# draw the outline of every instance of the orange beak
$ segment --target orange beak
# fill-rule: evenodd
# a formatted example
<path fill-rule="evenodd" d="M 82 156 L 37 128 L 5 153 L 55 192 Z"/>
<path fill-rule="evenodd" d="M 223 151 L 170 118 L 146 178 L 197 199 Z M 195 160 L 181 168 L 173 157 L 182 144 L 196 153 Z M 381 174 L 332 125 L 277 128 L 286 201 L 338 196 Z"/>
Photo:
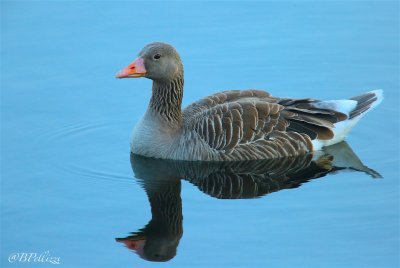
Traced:
<path fill-rule="evenodd" d="M 144 67 L 144 62 L 143 58 L 137 58 L 134 62 L 129 65 L 128 66 L 117 73 L 116 78 L 136 78 L 145 76 L 146 72 L 145 65 Z"/>

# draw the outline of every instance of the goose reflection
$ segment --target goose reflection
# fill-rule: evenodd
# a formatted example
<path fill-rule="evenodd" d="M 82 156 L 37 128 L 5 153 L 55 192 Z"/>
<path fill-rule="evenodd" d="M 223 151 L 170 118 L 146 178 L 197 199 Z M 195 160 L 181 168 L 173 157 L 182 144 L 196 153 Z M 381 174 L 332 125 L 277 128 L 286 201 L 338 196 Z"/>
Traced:
<path fill-rule="evenodd" d="M 135 251 L 140 257 L 149 261 L 168 261 L 176 255 L 178 245 L 183 234 L 183 222 L 181 194 L 181 179 L 187 180 L 196 186 L 203 192 L 210 196 L 221 199 L 232 199 L 255 198 L 285 189 L 296 188 L 313 179 L 320 178 L 328 174 L 334 174 L 345 171 L 363 172 L 374 178 L 381 178 L 380 174 L 364 165 L 345 141 L 330 147 L 326 147 L 323 151 L 296 157 L 253 161 L 235 162 L 193 162 L 153 159 L 131 154 L 131 163 L 135 176 L 147 194 L 150 203 L 152 218 L 145 227 L 124 238 L 116 238 L 116 241 L 123 243 L 128 248 Z"/>

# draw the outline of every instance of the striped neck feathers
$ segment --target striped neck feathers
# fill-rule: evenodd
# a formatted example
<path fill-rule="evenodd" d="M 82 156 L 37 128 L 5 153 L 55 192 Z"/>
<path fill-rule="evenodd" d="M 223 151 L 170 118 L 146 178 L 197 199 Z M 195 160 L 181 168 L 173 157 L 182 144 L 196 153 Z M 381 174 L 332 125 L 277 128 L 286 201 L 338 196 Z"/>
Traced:
<path fill-rule="evenodd" d="M 153 81 L 152 94 L 149 107 L 167 121 L 172 122 L 181 122 L 182 118 L 182 114 L 181 107 L 183 95 L 183 89 L 184 83 L 183 74 L 171 81 Z"/>

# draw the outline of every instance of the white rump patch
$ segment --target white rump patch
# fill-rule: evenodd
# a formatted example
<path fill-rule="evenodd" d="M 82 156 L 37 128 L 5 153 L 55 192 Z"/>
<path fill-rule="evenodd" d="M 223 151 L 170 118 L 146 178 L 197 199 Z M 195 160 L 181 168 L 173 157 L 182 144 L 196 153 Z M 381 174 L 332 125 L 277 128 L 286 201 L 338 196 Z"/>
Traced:
<path fill-rule="evenodd" d="M 342 121 L 333 125 L 335 126 L 332 130 L 334 134 L 333 138 L 329 140 L 320 140 L 316 139 L 312 141 L 314 151 L 315 150 L 321 150 L 322 147 L 324 147 L 335 144 L 344 140 L 347 135 L 351 130 L 358 122 L 361 118 L 363 116 L 359 116 L 349 120 Z"/>
<path fill-rule="evenodd" d="M 317 107 L 317 108 L 328 109 L 334 110 L 345 114 L 348 115 L 349 115 L 350 112 L 356 108 L 358 102 L 354 100 L 331 100 L 329 101 L 322 101 L 313 105 Z"/>

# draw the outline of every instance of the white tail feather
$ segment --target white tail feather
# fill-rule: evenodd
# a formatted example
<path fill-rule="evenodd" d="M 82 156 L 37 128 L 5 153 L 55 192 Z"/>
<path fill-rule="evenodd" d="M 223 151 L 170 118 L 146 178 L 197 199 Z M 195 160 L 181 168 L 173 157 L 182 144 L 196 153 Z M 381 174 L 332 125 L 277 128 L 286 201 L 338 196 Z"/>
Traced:
<path fill-rule="evenodd" d="M 374 90 L 364 94 L 373 93 L 377 98 L 366 111 L 355 117 L 354 118 L 345 120 L 334 124 L 334 129 L 332 129 L 334 134 L 333 138 L 329 140 L 320 140 L 316 139 L 312 141 L 315 150 L 319 150 L 323 147 L 335 144 L 344 140 L 348 134 L 351 130 L 365 114 L 374 108 L 382 102 L 383 98 L 383 90 Z M 358 102 L 354 100 L 332 100 L 330 101 L 325 101 L 318 103 L 318 108 L 323 108 L 332 109 L 348 115 L 358 106 Z"/>
<path fill-rule="evenodd" d="M 373 109 L 377 106 L 382 102 L 384 98 L 383 94 L 383 90 L 379 89 L 380 90 L 374 90 L 367 93 L 372 93 L 376 95 L 377 99 L 371 106 L 369 110 L 368 111 L 372 110 Z"/>

